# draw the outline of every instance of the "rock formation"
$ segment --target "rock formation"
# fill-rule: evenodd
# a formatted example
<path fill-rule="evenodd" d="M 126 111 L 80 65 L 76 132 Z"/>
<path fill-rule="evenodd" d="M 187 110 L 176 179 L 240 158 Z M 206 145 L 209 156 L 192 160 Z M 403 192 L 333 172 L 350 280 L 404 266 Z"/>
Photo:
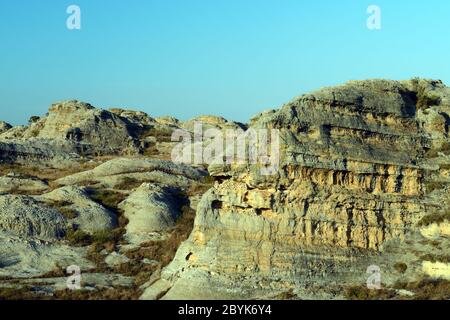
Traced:
<path fill-rule="evenodd" d="M 419 288 L 408 285 L 422 279 L 445 280 L 443 297 L 448 298 L 450 230 L 450 143 L 449 136 L 450 90 L 441 81 L 414 79 L 407 81 L 370 80 L 355 81 L 300 96 L 278 109 L 257 114 L 247 126 L 215 116 L 202 116 L 183 122 L 171 117 L 154 118 L 143 112 L 115 108 L 103 110 L 79 101 L 64 101 L 51 106 L 47 115 L 31 118 L 28 125 L 12 127 L 0 121 L 0 298 L 3 288 L 28 288 L 35 298 L 38 291 L 57 297 L 66 286 L 65 267 L 76 264 L 82 269 L 84 286 L 80 294 L 88 293 L 104 299 L 104 289 L 113 288 L 137 299 L 271 299 L 348 298 L 347 290 L 365 286 L 369 270 L 380 270 L 383 288 L 406 298 L 417 297 Z M 174 163 L 172 134 L 175 129 L 185 129 L 191 137 L 198 122 L 204 129 L 226 130 L 277 129 L 280 135 L 280 159 L 278 169 L 267 176 L 266 163 L 245 163 L 205 164 Z M 211 145 L 211 141 L 198 141 L 178 150 Z"/>
<path fill-rule="evenodd" d="M 364 283 L 367 266 L 376 265 L 381 266 L 386 284 L 398 279 L 393 268 L 394 262 L 403 261 L 410 265 L 409 276 L 417 275 L 421 266 L 420 259 L 412 256 L 418 245 L 418 224 L 425 216 L 443 212 L 447 220 L 449 209 L 448 166 L 450 162 L 448 137 L 450 102 L 450 90 L 438 81 L 415 80 L 402 82 L 379 80 L 349 82 L 342 86 L 323 89 L 297 98 L 280 109 L 259 115 L 252 120 L 250 128 L 280 129 L 282 137 L 280 170 L 274 176 L 262 176 L 257 165 L 210 166 L 209 172 L 220 181 L 203 196 L 198 208 L 193 232 L 187 241 L 180 247 L 174 260 L 163 272 L 161 279 L 147 290 L 152 293 L 144 296 L 154 296 L 155 288 L 165 288 L 158 296 L 163 295 L 165 299 L 202 298 L 248 298 L 269 297 L 291 290 L 300 297 L 336 297 L 344 286 Z M 431 182 L 438 179 L 440 184 L 435 196 L 431 191 Z M 448 238 L 441 238 L 442 244 L 448 245 Z M 434 159 L 430 156 L 433 152 L 438 153 Z"/>

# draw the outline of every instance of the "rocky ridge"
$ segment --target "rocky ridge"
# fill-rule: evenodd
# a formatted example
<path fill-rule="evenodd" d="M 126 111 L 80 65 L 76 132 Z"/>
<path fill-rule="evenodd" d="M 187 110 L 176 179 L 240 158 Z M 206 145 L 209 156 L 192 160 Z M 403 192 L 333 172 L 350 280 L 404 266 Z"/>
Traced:
<path fill-rule="evenodd" d="M 51 106 L 46 117 L 31 117 L 29 126 L 12 126 L 0 122 L 0 214 L 0 297 L 2 288 L 24 288 L 55 298 L 74 297 L 65 288 L 65 267 L 79 265 L 88 282 L 80 295 L 110 297 L 112 290 L 122 297 L 148 299 L 268 299 L 349 298 L 345 293 L 366 284 L 368 266 L 376 266 L 381 272 L 383 286 L 399 297 L 409 288 L 407 284 L 423 278 L 449 280 L 450 144 L 449 135 L 450 90 L 441 81 L 414 79 L 407 81 L 370 80 L 350 82 L 341 86 L 326 88 L 296 98 L 279 109 L 260 113 L 245 125 L 214 116 L 201 116 L 185 122 L 169 117 L 153 118 L 144 113 L 118 108 L 103 110 L 79 101 L 64 101 Z M 171 162 L 171 152 L 176 142 L 170 141 L 174 129 L 184 129 L 192 134 L 198 121 L 207 129 L 276 129 L 280 131 L 281 153 L 279 170 L 272 175 L 262 175 L 260 165 L 233 163 L 229 165 L 194 166 Z"/>

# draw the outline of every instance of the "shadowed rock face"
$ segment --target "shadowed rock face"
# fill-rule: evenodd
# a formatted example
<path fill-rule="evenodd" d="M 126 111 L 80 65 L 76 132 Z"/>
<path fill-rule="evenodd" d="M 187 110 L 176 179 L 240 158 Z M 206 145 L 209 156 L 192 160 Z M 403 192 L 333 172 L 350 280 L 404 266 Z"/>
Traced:
<path fill-rule="evenodd" d="M 136 137 L 136 133 L 132 123 L 125 118 L 108 111 L 95 108 L 88 104 L 76 101 L 67 101 L 55 104 L 50 107 L 48 116 L 31 125 L 24 135 L 24 139 L 33 137 L 43 139 L 66 140 L 76 143 L 82 143 L 86 145 L 90 145 L 100 153 L 113 153 L 131 151 L 137 147 Z"/>
<path fill-rule="evenodd" d="M 66 219 L 55 210 L 38 202 L 32 198 L 27 196 L 9 195 L 2 195 L 0 198 L 0 231 L 10 232 L 12 235 L 19 236 L 26 238 L 35 238 L 49 240 L 60 238 L 66 233 Z"/>
<path fill-rule="evenodd" d="M 355 81 L 339 87 L 327 88 L 297 98 L 277 111 L 266 112 L 252 119 L 251 128 L 273 128 L 281 130 L 281 169 L 272 176 L 262 176 L 258 166 L 209 166 L 210 174 L 220 178 L 215 187 L 204 195 L 198 207 L 194 229 L 189 239 L 180 247 L 174 260 L 162 273 L 162 279 L 147 290 L 154 295 L 155 288 L 165 288 L 165 299 L 231 297 L 238 298 L 269 297 L 275 293 L 293 290 L 301 297 L 336 297 L 344 286 L 365 283 L 367 266 L 375 264 L 381 267 L 387 283 L 395 280 L 392 265 L 396 259 L 413 259 L 409 255 L 417 240 L 418 222 L 431 211 L 448 211 L 448 171 L 438 169 L 449 165 L 449 155 L 438 151 L 436 157 L 430 157 L 430 151 L 444 150 L 449 141 L 448 135 L 450 90 L 440 82 L 419 80 L 401 82 L 381 80 Z M 430 181 L 438 180 L 444 185 L 437 193 L 427 186 Z M 411 267 L 411 276 L 417 270 Z"/>

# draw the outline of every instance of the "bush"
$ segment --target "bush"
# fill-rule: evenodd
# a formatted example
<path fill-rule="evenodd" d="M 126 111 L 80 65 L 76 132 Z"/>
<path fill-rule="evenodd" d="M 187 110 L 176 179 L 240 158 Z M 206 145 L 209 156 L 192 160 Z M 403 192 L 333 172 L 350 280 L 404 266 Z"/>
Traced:
<path fill-rule="evenodd" d="M 115 186 L 116 189 L 123 190 L 131 190 L 136 188 L 140 186 L 143 182 L 131 177 L 125 177 L 122 182 Z"/>
<path fill-rule="evenodd" d="M 406 264 L 401 262 L 398 262 L 394 264 L 394 269 L 398 272 L 402 274 L 406 272 L 407 268 L 408 268 Z"/>

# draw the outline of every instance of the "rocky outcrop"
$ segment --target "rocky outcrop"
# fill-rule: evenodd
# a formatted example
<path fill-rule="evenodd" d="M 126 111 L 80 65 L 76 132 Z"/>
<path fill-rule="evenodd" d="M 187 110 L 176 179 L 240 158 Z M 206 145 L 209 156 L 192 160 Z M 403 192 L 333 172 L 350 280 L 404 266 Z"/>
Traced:
<path fill-rule="evenodd" d="M 83 153 L 84 148 L 64 141 L 41 140 L 5 139 L 7 140 L 0 140 L 0 163 L 17 163 L 29 166 L 51 166 L 58 168 L 69 167 L 80 160 L 80 153 Z M 14 128 L 7 132 L 14 130 Z"/>
<path fill-rule="evenodd" d="M 26 130 L 27 130 L 27 127 L 25 126 L 16 126 L 2 132 L 0 132 L 0 140 L 8 140 L 21 138 Z"/>
<path fill-rule="evenodd" d="M 7 232 L 25 238 L 34 238 L 46 240 L 52 240 L 60 238 L 65 235 L 66 227 L 66 219 L 57 211 L 39 202 L 28 196 L 8 195 L 4 195 L 0 197 L 0 231 Z"/>
<path fill-rule="evenodd" d="M 136 139 L 137 134 L 133 125 L 127 119 L 105 110 L 97 109 L 87 103 L 79 102 L 74 100 L 53 104 L 50 108 L 47 116 L 32 124 L 23 135 L 23 139 L 35 138 L 55 140 L 65 140 L 77 144 L 83 144 L 87 150 L 91 149 L 95 152 L 102 154 L 110 154 L 136 152 L 138 143 Z"/>
<path fill-rule="evenodd" d="M 61 211 L 70 213 L 70 217 L 67 217 L 69 222 L 72 224 L 74 229 L 83 231 L 89 234 L 94 234 L 95 232 L 111 230 L 117 226 L 117 218 L 114 213 L 111 212 L 99 204 L 91 200 L 85 188 L 73 186 L 69 186 L 60 188 L 36 198 L 44 202 L 47 202 L 49 206 L 52 206 Z"/>
<path fill-rule="evenodd" d="M 210 166 L 209 171 L 218 181 L 213 189 L 206 193 L 199 204 L 193 232 L 188 240 L 180 247 L 174 260 L 162 273 L 161 281 L 165 283 L 164 299 L 203 298 L 247 298 L 266 297 L 291 290 L 301 298 L 315 297 L 330 298 L 339 296 L 345 286 L 365 283 L 367 267 L 374 264 L 382 267 L 385 283 L 397 280 L 392 266 L 397 258 L 411 263 L 411 274 L 420 274 L 421 268 L 412 257 L 412 243 L 422 242 L 417 225 L 431 210 L 448 210 L 447 204 L 437 202 L 426 183 L 440 171 L 437 163 L 449 165 L 450 161 L 448 152 L 437 152 L 437 159 L 430 159 L 430 152 L 444 149 L 448 145 L 449 105 L 450 90 L 438 81 L 415 80 L 402 82 L 381 80 L 354 81 L 342 86 L 323 89 L 297 98 L 280 109 L 259 115 L 252 120 L 250 128 L 279 129 L 282 143 L 279 170 L 272 176 L 261 175 L 261 165 L 244 165 Z M 448 178 L 441 177 L 438 193 L 448 199 Z M 154 296 L 155 285 L 147 290 Z M 186 297 L 187 290 L 192 294 Z"/>
<path fill-rule="evenodd" d="M 175 225 L 175 220 L 181 213 L 182 200 L 180 196 L 180 191 L 171 187 L 145 183 L 138 188 L 124 201 L 118 206 L 123 211 L 125 216 L 129 221 L 126 227 L 126 239 L 131 243 L 141 243 L 151 239 L 156 234 L 158 235 L 167 231 Z"/>
<path fill-rule="evenodd" d="M 0 176 L 0 194 L 10 194 L 14 193 L 25 194 L 36 194 L 41 193 L 45 191 L 49 188 L 48 184 L 38 179 L 25 177 L 11 173 L 7 174 L 9 175 L 4 176 Z"/>
<path fill-rule="evenodd" d="M 186 122 L 182 123 L 180 127 L 190 132 L 193 132 L 196 124 L 201 124 L 203 130 L 212 129 L 212 128 L 221 130 L 230 129 L 245 129 L 246 126 L 243 124 L 231 121 L 229 121 L 222 117 L 209 115 L 202 115 L 204 116 L 199 116 L 192 119 Z"/>
<path fill-rule="evenodd" d="M 0 121 L 0 134 L 2 134 L 6 132 L 7 131 L 13 127 L 9 124 L 3 121 Z"/>
<path fill-rule="evenodd" d="M 204 170 L 198 169 L 185 165 L 175 164 L 169 161 L 150 159 L 117 158 L 106 162 L 91 170 L 78 173 L 60 179 L 55 182 L 61 185 L 70 185 L 88 183 L 99 183 L 106 187 L 113 187 L 131 183 L 156 182 L 176 186 L 188 186 L 192 181 L 199 180 L 207 174 Z"/>

